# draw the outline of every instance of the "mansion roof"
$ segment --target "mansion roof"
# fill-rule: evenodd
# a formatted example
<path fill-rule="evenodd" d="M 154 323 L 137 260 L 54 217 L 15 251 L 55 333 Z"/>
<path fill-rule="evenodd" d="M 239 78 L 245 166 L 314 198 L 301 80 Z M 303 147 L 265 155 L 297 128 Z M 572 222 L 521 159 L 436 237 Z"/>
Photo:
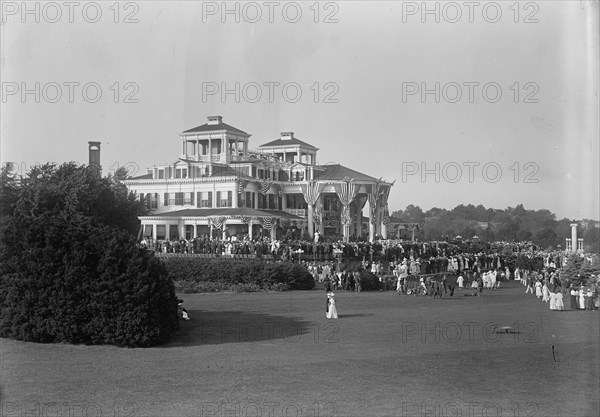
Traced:
<path fill-rule="evenodd" d="M 259 146 L 262 148 L 265 147 L 281 147 L 293 145 L 298 145 L 312 149 L 319 150 L 316 147 L 294 137 L 289 139 L 282 139 L 280 138 L 264 144 Z"/>
<path fill-rule="evenodd" d="M 343 181 L 352 179 L 360 181 L 376 182 L 380 181 L 378 179 L 339 164 L 322 165 L 321 167 L 325 170 L 319 171 L 315 170 L 314 179 L 317 181 L 321 180 L 324 181 L 337 181 L 335 180 Z"/>
<path fill-rule="evenodd" d="M 197 133 L 217 131 L 230 131 L 228 132 L 249 136 L 249 134 L 239 129 L 225 123 L 221 122 L 220 123 L 212 124 L 207 123 L 184 131 L 183 134 L 190 133 Z"/>

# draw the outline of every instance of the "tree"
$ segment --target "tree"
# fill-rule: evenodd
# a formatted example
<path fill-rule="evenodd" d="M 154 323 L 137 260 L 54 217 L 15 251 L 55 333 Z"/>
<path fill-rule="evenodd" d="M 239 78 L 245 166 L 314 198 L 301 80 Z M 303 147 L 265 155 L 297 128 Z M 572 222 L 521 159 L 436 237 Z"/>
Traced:
<path fill-rule="evenodd" d="M 137 215 L 144 209 L 124 187 L 110 178 L 101 178 L 96 170 L 70 163 L 57 167 L 51 164 L 34 167 L 15 189 L 14 199 L 0 221 L 0 335 L 28 341 L 103 344 L 107 343 L 122 346 L 150 346 L 166 342 L 178 328 L 177 306 L 173 283 L 162 262 L 151 253 L 137 244 L 134 234 L 138 227 Z"/>

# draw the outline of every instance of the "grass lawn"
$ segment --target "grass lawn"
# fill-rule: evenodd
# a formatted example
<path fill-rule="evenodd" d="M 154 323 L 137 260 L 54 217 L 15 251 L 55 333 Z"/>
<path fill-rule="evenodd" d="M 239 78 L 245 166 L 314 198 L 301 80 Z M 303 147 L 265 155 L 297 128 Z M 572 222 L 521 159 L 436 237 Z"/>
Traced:
<path fill-rule="evenodd" d="M 81 416 L 438 416 L 600 416 L 599 386 L 600 382 L 600 315 L 598 311 L 553 311 L 513 281 L 498 290 L 484 290 L 482 297 L 466 297 L 458 290 L 452 298 L 434 300 L 427 297 L 400 296 L 393 292 L 336 293 L 339 320 L 325 319 L 325 291 L 301 291 L 278 293 L 218 294 L 181 294 L 191 318 L 168 346 L 147 349 L 37 344 L 1 339 L 1 378 L 2 416 Z M 508 333 L 495 333 L 494 325 L 513 327 Z"/>

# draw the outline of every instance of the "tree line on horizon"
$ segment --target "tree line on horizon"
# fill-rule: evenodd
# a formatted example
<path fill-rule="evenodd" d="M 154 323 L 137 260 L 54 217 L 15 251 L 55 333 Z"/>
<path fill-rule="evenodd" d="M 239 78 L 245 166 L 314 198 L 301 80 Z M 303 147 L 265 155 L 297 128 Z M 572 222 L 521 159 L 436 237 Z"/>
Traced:
<path fill-rule="evenodd" d="M 565 239 L 571 237 L 571 223 L 578 222 L 578 237 L 583 238 L 585 252 L 600 252 L 600 229 L 597 221 L 588 219 L 574 220 L 565 218 L 560 220 L 556 220 L 556 215 L 547 209 L 533 210 L 526 210 L 522 204 L 504 209 L 486 208 L 482 205 L 459 205 L 450 210 L 435 207 L 424 212 L 420 207 L 410 204 L 405 209 L 392 212 L 391 216 L 408 223 L 419 223 L 420 229 L 415 232 L 415 239 L 429 241 L 454 240 L 458 235 L 467 240 L 476 237 L 485 241 L 530 241 L 544 249 L 565 249 Z M 404 237 L 408 238 L 411 232 L 407 231 Z"/>

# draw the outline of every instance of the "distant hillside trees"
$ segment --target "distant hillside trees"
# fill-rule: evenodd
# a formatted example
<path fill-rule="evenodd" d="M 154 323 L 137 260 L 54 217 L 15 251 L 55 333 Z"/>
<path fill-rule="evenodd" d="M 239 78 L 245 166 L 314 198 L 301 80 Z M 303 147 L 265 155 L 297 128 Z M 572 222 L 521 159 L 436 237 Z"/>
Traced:
<path fill-rule="evenodd" d="M 547 209 L 535 210 L 526 210 L 521 203 L 514 208 L 498 209 L 486 208 L 482 205 L 475 206 L 471 204 L 457 206 L 451 210 L 433 208 L 425 212 L 418 206 L 410 205 L 404 210 L 395 211 L 391 215 L 405 221 L 419 223 L 422 229 L 416 233 L 416 237 L 422 240 L 438 240 L 451 239 L 459 235 L 466 239 L 471 238 L 476 235 L 481 239 L 487 241 L 532 241 L 542 248 L 557 248 L 559 244 L 564 250 L 565 240 L 571 233 L 570 223 L 574 221 L 567 219 L 557 220 L 555 215 Z M 595 221 L 583 219 L 579 221 L 579 237 L 584 238 L 585 251 L 598 253 L 600 249 L 600 229 Z"/>

